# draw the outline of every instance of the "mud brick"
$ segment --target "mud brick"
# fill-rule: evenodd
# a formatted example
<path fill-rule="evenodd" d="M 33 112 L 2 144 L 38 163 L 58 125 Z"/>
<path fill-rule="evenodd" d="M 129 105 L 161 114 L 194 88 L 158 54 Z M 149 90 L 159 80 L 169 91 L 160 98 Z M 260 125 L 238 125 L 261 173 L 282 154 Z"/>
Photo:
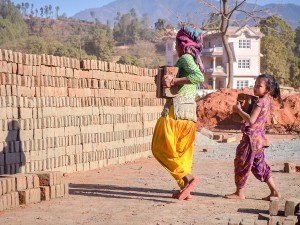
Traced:
<path fill-rule="evenodd" d="M 37 203 L 41 201 L 41 199 L 40 188 L 31 188 L 33 189 L 29 189 L 29 195 L 30 203 Z"/>
<path fill-rule="evenodd" d="M 50 195 L 50 199 L 52 199 L 56 198 L 56 185 L 51 185 L 50 187 L 49 185 Z"/>
<path fill-rule="evenodd" d="M 7 195 L 6 194 L 2 196 L 3 208 L 4 210 L 8 209 L 8 202 Z"/>
<path fill-rule="evenodd" d="M 54 184 L 54 173 L 50 172 L 40 172 L 36 174 L 39 178 L 39 185 L 42 186 L 50 186 Z"/>
<path fill-rule="evenodd" d="M 230 143 L 236 141 L 236 136 L 230 136 L 232 137 L 227 137 L 223 138 L 222 142 L 225 143 Z"/>
<path fill-rule="evenodd" d="M 49 201 L 50 199 L 50 187 L 48 186 L 44 186 L 40 187 L 41 200 L 44 201 Z"/>
<path fill-rule="evenodd" d="M 5 195 L 7 200 L 7 209 L 8 209 L 12 208 L 13 204 L 12 206 L 12 195 L 13 194 L 9 193 Z"/>
<path fill-rule="evenodd" d="M 287 162 L 288 163 L 284 163 L 284 172 L 287 173 L 292 173 L 296 172 L 296 164 L 295 163 Z"/>
<path fill-rule="evenodd" d="M 15 175 L 16 186 L 16 190 L 18 191 L 26 189 L 27 185 L 26 176 L 22 175 Z"/>
<path fill-rule="evenodd" d="M 33 187 L 33 175 L 31 174 L 26 174 L 26 189 L 32 189 Z"/>
<path fill-rule="evenodd" d="M 19 193 L 17 192 L 12 192 L 12 201 L 15 205 L 13 206 L 19 206 Z"/>
<path fill-rule="evenodd" d="M 269 214 L 272 216 L 277 216 L 278 214 L 279 208 L 279 204 L 280 202 L 278 197 L 271 197 L 269 207 Z"/>
<path fill-rule="evenodd" d="M 2 187 L 2 192 L 0 191 L 2 195 L 6 194 L 7 192 L 7 182 L 5 178 L 3 179 L 1 179 L 0 182 L 1 183 L 0 187 Z"/>
<path fill-rule="evenodd" d="M 13 182 L 14 178 L 13 177 L 5 176 L 0 176 L 1 181 L 0 182 L 0 186 L 1 190 L 0 191 L 0 195 L 3 194 L 12 193 L 10 192 L 15 191 L 15 187 L 12 186 L 15 185 L 15 182 Z"/>
<path fill-rule="evenodd" d="M 5 210 L 3 200 L 4 202 L 4 197 L 0 195 L 0 212 Z"/>
<path fill-rule="evenodd" d="M 224 135 L 220 134 L 213 134 L 213 140 L 220 141 L 222 141 L 224 137 Z"/>
<path fill-rule="evenodd" d="M 291 198 L 287 200 L 285 204 L 285 214 L 286 218 L 288 216 L 293 216 L 295 213 L 299 211 L 299 207 L 300 199 L 296 198 Z"/>
<path fill-rule="evenodd" d="M 293 225 L 297 224 L 298 219 L 297 216 L 287 216 L 283 221 L 283 225 Z"/>
<path fill-rule="evenodd" d="M 65 183 L 63 184 L 64 188 L 64 196 L 68 196 L 69 194 L 69 183 Z"/>
<path fill-rule="evenodd" d="M 22 190 L 18 191 L 19 195 L 19 203 L 20 205 L 29 204 L 30 202 L 30 190 L 28 189 L 24 190 Z"/>

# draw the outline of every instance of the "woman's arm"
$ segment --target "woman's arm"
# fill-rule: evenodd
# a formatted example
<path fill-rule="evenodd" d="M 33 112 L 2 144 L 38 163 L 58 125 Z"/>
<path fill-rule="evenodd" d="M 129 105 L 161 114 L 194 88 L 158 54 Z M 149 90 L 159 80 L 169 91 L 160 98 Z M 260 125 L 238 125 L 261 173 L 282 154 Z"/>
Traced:
<path fill-rule="evenodd" d="M 261 108 L 257 105 L 255 105 L 251 113 L 250 114 L 250 115 L 242 110 L 240 102 L 237 102 L 237 104 L 233 106 L 233 112 L 235 112 L 239 114 L 243 119 L 244 120 L 250 124 L 251 124 L 251 125 L 255 123 L 257 119 L 260 112 L 261 112 Z"/>
<path fill-rule="evenodd" d="M 182 84 L 192 84 L 192 83 L 187 77 L 179 78 L 175 78 L 171 76 L 166 75 L 164 78 L 163 83 L 164 87 L 169 87 Z"/>

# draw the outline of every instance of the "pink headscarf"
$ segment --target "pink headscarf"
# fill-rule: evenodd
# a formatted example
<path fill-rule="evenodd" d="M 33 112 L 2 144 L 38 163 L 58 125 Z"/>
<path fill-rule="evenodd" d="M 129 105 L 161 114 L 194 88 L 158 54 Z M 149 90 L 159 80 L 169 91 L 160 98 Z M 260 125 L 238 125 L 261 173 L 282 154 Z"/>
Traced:
<path fill-rule="evenodd" d="M 203 48 L 203 41 L 202 30 L 196 27 L 193 27 L 189 25 L 185 26 L 183 26 L 178 32 L 176 38 L 181 44 L 184 53 L 188 53 L 192 55 L 194 58 L 195 62 L 198 66 L 202 73 L 203 71 L 204 73 L 204 68 L 200 55 Z"/>

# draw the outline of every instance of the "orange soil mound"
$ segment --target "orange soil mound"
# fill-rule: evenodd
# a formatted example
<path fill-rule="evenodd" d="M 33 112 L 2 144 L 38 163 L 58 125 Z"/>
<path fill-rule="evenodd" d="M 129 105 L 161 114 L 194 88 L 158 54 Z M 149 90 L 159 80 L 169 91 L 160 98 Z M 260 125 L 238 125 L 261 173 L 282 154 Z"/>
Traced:
<path fill-rule="evenodd" d="M 237 94 L 242 93 L 253 94 L 253 90 L 249 89 L 241 89 L 237 90 L 231 89 L 222 89 L 210 94 L 203 98 L 197 101 L 197 109 L 198 117 L 197 128 L 199 129 L 203 127 L 206 127 L 211 129 L 215 128 L 220 129 L 240 129 L 241 124 L 234 122 L 229 118 L 232 113 L 232 106 L 236 104 Z M 266 128 L 267 132 L 272 133 L 300 133 L 300 93 L 296 93 L 282 96 L 282 102 L 272 101 L 272 112 L 270 117 L 267 123 Z"/>

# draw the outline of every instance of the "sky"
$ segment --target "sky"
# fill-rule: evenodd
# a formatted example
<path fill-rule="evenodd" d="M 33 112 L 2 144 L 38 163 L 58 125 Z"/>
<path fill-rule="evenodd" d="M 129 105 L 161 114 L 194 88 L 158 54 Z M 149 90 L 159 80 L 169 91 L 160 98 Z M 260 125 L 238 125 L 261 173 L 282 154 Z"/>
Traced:
<path fill-rule="evenodd" d="M 110 3 L 116 1 L 114 0 L 84 0 L 86 1 L 78 0 L 22 0 L 12 0 L 15 4 L 19 4 L 27 2 L 31 5 L 32 3 L 34 6 L 34 8 L 40 9 L 40 8 L 45 6 L 51 4 L 54 9 L 58 5 L 60 9 L 59 14 L 66 13 L 67 17 L 71 17 L 75 15 L 77 13 L 84 10 L 92 8 L 99 8 Z M 271 3 L 289 3 L 300 4 L 298 0 L 247 0 L 247 2 L 253 3 L 255 2 L 260 5 L 263 5 Z M 143 1 L 152 1 L 150 0 L 140 0 Z"/>
<path fill-rule="evenodd" d="M 77 13 L 84 10 L 92 8 L 99 8 L 112 2 L 116 0 L 83 0 L 85 1 L 79 0 L 10 0 L 15 3 L 15 5 L 27 2 L 31 5 L 32 3 L 34 6 L 34 8 L 40 9 L 40 8 L 45 6 L 46 5 L 50 5 L 54 8 L 59 5 L 60 11 L 59 9 L 59 14 L 66 13 L 67 17 L 71 17 L 75 15 Z"/>

